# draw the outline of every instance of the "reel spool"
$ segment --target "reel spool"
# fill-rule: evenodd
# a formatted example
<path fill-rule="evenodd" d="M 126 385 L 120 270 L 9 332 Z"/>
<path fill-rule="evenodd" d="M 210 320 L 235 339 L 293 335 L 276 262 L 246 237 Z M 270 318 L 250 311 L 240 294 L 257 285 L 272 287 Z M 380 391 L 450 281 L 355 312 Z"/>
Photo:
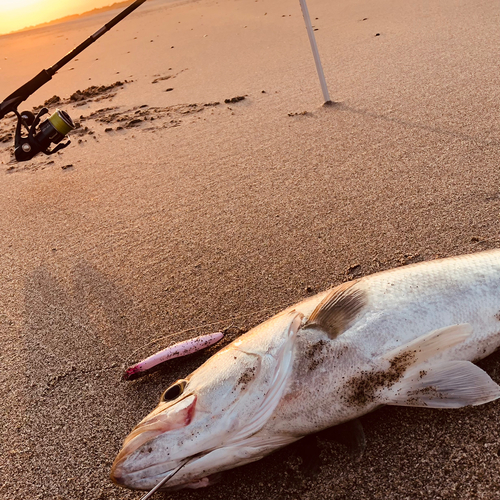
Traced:
<path fill-rule="evenodd" d="M 31 159 L 36 155 L 41 152 L 47 155 L 53 154 L 67 147 L 71 142 L 60 143 L 75 126 L 69 115 L 64 111 L 57 109 L 53 115 L 40 124 L 41 117 L 49 112 L 44 106 L 35 117 L 30 111 L 25 111 L 20 114 L 16 111 L 15 112 L 18 118 L 15 137 L 15 157 L 17 161 L 26 161 Z M 22 126 L 24 126 L 28 132 L 27 136 L 22 136 Z M 58 144 L 53 150 L 49 149 L 52 144 Z"/>

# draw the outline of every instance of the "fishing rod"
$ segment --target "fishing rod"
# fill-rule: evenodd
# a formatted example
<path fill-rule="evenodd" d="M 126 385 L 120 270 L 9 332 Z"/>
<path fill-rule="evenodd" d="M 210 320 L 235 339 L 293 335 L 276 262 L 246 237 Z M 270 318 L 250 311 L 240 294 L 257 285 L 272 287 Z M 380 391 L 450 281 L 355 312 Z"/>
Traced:
<path fill-rule="evenodd" d="M 147 0 L 135 0 L 134 2 L 48 69 L 43 70 L 33 78 L 7 97 L 0 105 L 0 119 L 10 112 L 15 113 L 18 119 L 15 136 L 15 157 L 17 161 L 26 161 L 31 159 L 40 152 L 49 155 L 53 154 L 68 146 L 71 141 L 60 143 L 75 126 L 69 115 L 64 111 L 57 109 L 54 114 L 40 124 L 41 119 L 49 110 L 44 106 L 36 116 L 29 111 L 18 112 L 18 106 L 51 79 L 54 74 L 70 61 L 93 43 L 146 1 Z M 53 150 L 49 149 L 52 143 L 57 145 Z M 27 135 L 22 134 L 23 127 L 27 130 Z"/>

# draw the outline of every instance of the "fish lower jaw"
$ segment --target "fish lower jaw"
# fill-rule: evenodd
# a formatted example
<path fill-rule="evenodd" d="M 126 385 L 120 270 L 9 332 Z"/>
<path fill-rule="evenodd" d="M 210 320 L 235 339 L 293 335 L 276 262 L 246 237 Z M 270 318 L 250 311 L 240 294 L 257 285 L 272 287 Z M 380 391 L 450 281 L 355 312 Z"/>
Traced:
<path fill-rule="evenodd" d="M 204 488 L 217 482 L 219 478 L 219 474 L 215 472 L 211 474 L 209 470 L 200 469 L 186 473 L 183 464 L 186 464 L 187 456 L 183 459 L 156 463 L 144 468 L 134 467 L 134 463 L 128 463 L 124 460 L 113 465 L 110 475 L 111 479 L 116 485 L 130 489 L 145 490 L 150 490 L 166 477 L 171 476 L 171 480 L 167 480 L 167 483 L 160 489 L 163 491 L 170 491 L 187 488 L 192 489 Z M 199 457 L 192 456 L 188 461 L 192 464 L 196 462 Z"/>
<path fill-rule="evenodd" d="M 174 491 L 172 490 L 187 489 L 198 489 L 207 487 L 219 482 L 222 476 L 222 473 L 215 473 L 208 476 L 186 483 L 171 487 L 165 487 L 165 490 L 169 490 Z"/>
<path fill-rule="evenodd" d="M 204 477 L 173 486 L 166 485 L 162 488 L 159 489 L 162 491 L 170 491 L 182 489 L 200 489 L 212 485 L 219 480 L 218 474 L 213 474 L 213 475 Z M 119 486 L 132 489 L 145 490 L 145 491 L 150 490 L 162 480 L 162 476 L 158 478 L 153 482 L 148 481 L 145 485 L 143 480 L 136 483 L 128 481 L 118 473 L 115 472 L 111 474 L 111 478 L 114 483 Z M 174 471 L 173 470 L 165 473 L 167 475 Z"/>
<path fill-rule="evenodd" d="M 182 488 L 195 489 L 203 488 L 212 485 L 215 481 L 209 476 L 207 476 L 195 481 L 178 486 L 178 488 Z"/>

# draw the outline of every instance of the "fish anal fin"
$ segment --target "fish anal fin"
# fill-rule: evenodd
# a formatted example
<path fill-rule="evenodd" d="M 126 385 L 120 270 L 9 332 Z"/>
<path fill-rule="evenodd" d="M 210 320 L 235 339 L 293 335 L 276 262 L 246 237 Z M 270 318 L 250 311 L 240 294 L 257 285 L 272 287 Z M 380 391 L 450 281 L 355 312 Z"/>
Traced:
<path fill-rule="evenodd" d="M 416 367 L 408 371 L 403 379 L 389 389 L 384 390 L 383 396 L 383 404 L 403 406 L 438 408 L 458 408 L 466 406 L 483 404 L 500 398 L 500 386 L 494 382 L 486 372 L 469 361 L 446 361 L 437 366 L 424 366 Z"/>
<path fill-rule="evenodd" d="M 366 293 L 355 286 L 359 280 L 344 283 L 333 289 L 326 296 L 318 305 L 314 310 L 308 319 L 303 328 L 309 328 L 316 327 L 326 332 L 330 338 L 334 339 L 345 331 L 349 326 L 357 315 L 366 304 Z"/>

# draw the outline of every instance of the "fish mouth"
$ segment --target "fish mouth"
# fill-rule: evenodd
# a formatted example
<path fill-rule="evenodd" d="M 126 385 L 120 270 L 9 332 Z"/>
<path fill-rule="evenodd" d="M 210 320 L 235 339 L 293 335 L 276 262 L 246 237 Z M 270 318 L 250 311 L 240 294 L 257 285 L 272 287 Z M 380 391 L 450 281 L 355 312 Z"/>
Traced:
<path fill-rule="evenodd" d="M 171 491 L 184 488 L 202 488 L 213 484 L 218 481 L 221 472 L 235 466 L 235 464 L 242 465 L 258 460 L 276 449 L 287 445 L 300 438 L 293 436 L 275 436 L 265 435 L 261 436 L 257 434 L 229 445 L 216 448 L 178 460 L 159 463 L 142 468 L 136 467 L 131 468 L 129 463 L 127 469 L 123 469 L 119 466 L 113 468 L 111 476 L 114 482 L 118 485 L 141 490 L 151 490 L 168 475 L 173 478 L 169 484 L 161 487 L 161 491 L 167 490 Z M 182 468 L 182 474 L 172 477 Z M 219 465 L 214 467 L 214 463 Z"/>
<path fill-rule="evenodd" d="M 149 464 L 144 467 L 133 467 L 134 459 L 139 458 L 148 461 L 148 456 L 152 451 L 152 447 L 147 447 L 147 443 L 151 442 L 161 435 L 188 426 L 191 422 L 195 411 L 197 399 L 196 395 L 190 394 L 185 397 L 174 405 L 161 404 L 132 430 L 125 440 L 121 449 L 112 466 L 110 474 L 111 480 L 117 485 L 142 489 L 149 489 L 149 483 L 153 481 L 157 484 L 165 475 L 174 471 L 181 465 L 176 461 L 171 461 Z M 144 482 L 148 483 L 142 488 L 134 485 Z M 197 456 L 183 459 L 185 464 Z"/>
<path fill-rule="evenodd" d="M 178 462 L 176 466 L 172 466 L 172 463 L 160 463 L 143 469 L 131 470 L 124 469 L 121 464 L 113 464 L 110 476 L 113 482 L 119 486 L 143 490 L 150 490 L 167 477 L 171 478 L 185 466 L 199 458 L 202 455 L 194 455 Z M 160 488 L 160 491 L 171 490 L 175 490 L 183 488 L 189 488 L 193 489 L 202 488 L 210 485 L 218 480 L 218 474 L 214 474 L 209 476 L 189 480 L 170 486 L 166 484 Z"/>
<path fill-rule="evenodd" d="M 221 474 L 217 472 L 206 474 L 200 474 L 201 470 L 197 467 L 198 461 L 204 462 L 205 458 L 212 453 L 209 451 L 202 453 L 198 453 L 180 460 L 178 459 L 165 462 L 159 462 L 143 468 L 135 467 L 131 464 L 124 463 L 127 457 L 119 462 L 115 461 L 110 474 L 112 481 L 117 485 L 123 487 L 149 491 L 167 478 L 165 483 L 170 481 L 174 476 L 178 476 L 173 481 L 160 487 L 158 491 L 172 491 L 186 488 L 191 489 L 197 489 L 206 487 L 212 485 L 220 480 Z M 183 470 L 184 477 L 176 474 L 186 467 L 189 468 L 194 466 L 194 470 L 189 471 Z M 207 468 L 205 463 L 203 469 Z"/>

